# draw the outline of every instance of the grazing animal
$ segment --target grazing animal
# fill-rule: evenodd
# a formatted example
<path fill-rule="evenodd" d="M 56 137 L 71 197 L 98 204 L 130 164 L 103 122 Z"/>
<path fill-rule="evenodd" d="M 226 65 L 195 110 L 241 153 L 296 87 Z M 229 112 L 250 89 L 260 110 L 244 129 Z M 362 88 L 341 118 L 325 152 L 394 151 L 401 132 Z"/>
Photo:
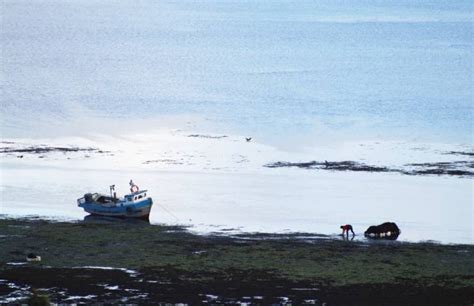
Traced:
<path fill-rule="evenodd" d="M 396 224 L 397 223 L 389 222 L 385 222 L 385 223 L 375 226 L 371 226 L 364 232 L 364 236 L 368 238 L 381 239 L 396 240 L 402 231 L 399 228 Z"/>
<path fill-rule="evenodd" d="M 250 142 L 252 139 L 252 137 L 247 137 L 245 138 L 247 142 Z"/>

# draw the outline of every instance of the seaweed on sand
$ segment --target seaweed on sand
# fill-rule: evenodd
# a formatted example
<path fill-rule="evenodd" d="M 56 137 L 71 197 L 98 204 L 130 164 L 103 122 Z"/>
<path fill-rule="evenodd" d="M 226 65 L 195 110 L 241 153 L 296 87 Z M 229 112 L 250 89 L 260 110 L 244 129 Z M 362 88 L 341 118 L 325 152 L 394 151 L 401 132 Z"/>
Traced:
<path fill-rule="evenodd" d="M 440 245 L 425 243 L 372 243 L 326 239 L 309 239 L 310 233 L 281 234 L 241 234 L 237 236 L 193 235 L 183 228 L 144 224 L 137 225 L 129 223 L 51 222 L 40 220 L 0 219 L 0 232 L 3 236 L 0 251 L 0 278 L 19 285 L 47 289 L 53 302 L 71 302 L 71 296 L 77 296 L 77 302 L 100 303 L 116 303 L 122 301 L 141 303 L 168 302 L 200 303 L 205 300 L 235 302 L 249 296 L 264 303 L 278 303 L 282 296 L 296 303 L 303 303 L 305 299 L 316 299 L 321 302 L 361 304 L 380 304 L 379 292 L 384 289 L 384 297 L 398 304 L 422 302 L 473 303 L 469 294 L 474 287 L 474 271 L 465 267 L 472 267 L 474 248 L 470 245 Z M 42 262 L 38 264 L 11 265 L 7 263 L 24 261 L 28 251 L 42 255 Z M 14 289 L 0 287 L 7 296 Z M 106 288 L 123 288 L 118 290 Z"/>

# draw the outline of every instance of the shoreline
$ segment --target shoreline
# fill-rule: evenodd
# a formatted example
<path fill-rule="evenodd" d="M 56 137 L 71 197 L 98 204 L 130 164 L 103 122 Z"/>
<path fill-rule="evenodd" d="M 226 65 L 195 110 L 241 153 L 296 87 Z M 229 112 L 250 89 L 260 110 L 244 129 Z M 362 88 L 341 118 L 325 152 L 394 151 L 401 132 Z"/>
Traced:
<path fill-rule="evenodd" d="M 150 191 L 156 203 L 151 213 L 151 222 L 191 225 L 198 232 L 203 233 L 230 227 L 245 232 L 312 232 L 337 234 L 340 224 L 351 223 L 357 233 L 361 233 L 370 226 L 387 221 L 397 222 L 403 232 L 401 239 L 405 241 L 424 241 L 433 239 L 442 243 L 472 243 L 471 226 L 471 175 L 456 175 L 473 173 L 472 146 L 441 144 L 367 141 L 329 146 L 315 146 L 311 151 L 289 152 L 266 145 L 256 138 L 249 142 L 242 136 L 225 133 L 204 133 L 197 131 L 162 129 L 125 137 L 108 137 L 98 135 L 91 138 L 68 138 L 25 140 L 4 139 L 3 150 L 11 153 L 0 153 L 3 181 L 2 186 L 4 213 L 20 216 L 33 213 L 44 216 L 64 216 L 80 219 L 85 215 L 76 207 L 75 200 L 88 192 L 108 193 L 109 184 L 116 184 L 119 194 L 128 191 L 127 182 L 133 178 L 140 186 Z M 451 203 L 456 203 L 456 209 L 452 209 Z"/>
<path fill-rule="evenodd" d="M 233 239 L 238 239 L 254 241 L 255 240 L 290 239 L 299 240 L 310 243 L 317 240 L 338 241 L 345 241 L 364 244 L 390 243 L 399 244 L 424 244 L 444 246 L 474 246 L 473 243 L 442 242 L 432 239 L 415 241 L 403 239 L 403 231 L 398 238 L 394 240 L 379 238 L 369 238 L 364 236 L 363 232 L 358 233 L 353 236 L 349 235 L 349 238 L 344 238 L 342 234 L 299 231 L 278 231 L 274 232 L 260 231 L 247 231 L 237 228 L 227 227 L 224 225 L 208 225 L 209 231 L 196 230 L 193 225 L 189 224 L 170 223 L 162 223 L 149 220 L 126 218 L 105 217 L 90 215 L 85 215 L 84 217 L 58 216 L 34 215 L 24 215 L 4 214 L 0 213 L 0 223 L 6 220 L 30 222 L 34 222 L 39 221 L 53 223 L 66 223 L 75 224 L 79 223 L 118 224 L 137 224 L 144 223 L 141 225 L 171 228 L 177 228 L 181 231 L 185 231 L 192 235 L 203 237 L 219 237 Z M 214 227 L 216 230 L 209 230 Z"/>
<path fill-rule="evenodd" d="M 358 304 L 402 303 L 469 304 L 473 302 L 474 274 L 472 270 L 474 249 L 474 245 L 447 245 L 385 241 L 381 243 L 372 243 L 331 239 L 311 239 L 281 234 L 247 234 L 239 238 L 220 235 L 196 235 L 178 226 L 153 225 L 131 222 L 104 223 L 98 222 L 57 222 L 40 219 L 0 219 L 0 237 L 3 247 L 0 253 L 0 301 L 20 301 L 34 288 L 48 295 L 52 302 L 114 303 L 121 302 L 146 304 L 159 302 L 182 303 L 224 302 L 279 303 L 290 301 L 294 303 L 337 304 L 345 303 Z M 26 263 L 25 256 L 31 252 L 43 257 L 40 263 Z M 383 299 L 379 294 L 384 291 Z"/>

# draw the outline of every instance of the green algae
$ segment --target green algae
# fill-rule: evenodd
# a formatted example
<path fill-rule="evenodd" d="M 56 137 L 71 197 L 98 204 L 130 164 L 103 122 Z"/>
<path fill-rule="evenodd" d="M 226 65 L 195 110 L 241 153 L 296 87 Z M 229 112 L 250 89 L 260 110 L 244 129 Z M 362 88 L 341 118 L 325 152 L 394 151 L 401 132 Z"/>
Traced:
<path fill-rule="evenodd" d="M 182 275 L 192 276 L 196 279 L 206 280 L 213 274 L 233 276 L 231 271 L 265 271 L 276 277 L 293 281 L 309 281 L 332 286 L 340 286 L 382 284 L 416 284 L 420 286 L 439 286 L 449 288 L 474 288 L 474 245 L 441 245 L 430 243 L 405 243 L 397 242 L 375 243 L 326 239 L 305 240 L 275 235 L 270 239 L 261 238 L 256 234 L 241 235 L 237 238 L 228 236 L 204 236 L 192 234 L 181 227 L 121 222 L 113 223 L 61 222 L 21 219 L 0 219 L 0 226 L 0 272 L 11 262 L 24 262 L 26 255 L 31 252 L 41 256 L 42 262 L 34 265 L 61 268 L 84 266 L 102 266 L 133 269 L 141 271 L 150 271 L 163 269 L 179 271 Z"/>

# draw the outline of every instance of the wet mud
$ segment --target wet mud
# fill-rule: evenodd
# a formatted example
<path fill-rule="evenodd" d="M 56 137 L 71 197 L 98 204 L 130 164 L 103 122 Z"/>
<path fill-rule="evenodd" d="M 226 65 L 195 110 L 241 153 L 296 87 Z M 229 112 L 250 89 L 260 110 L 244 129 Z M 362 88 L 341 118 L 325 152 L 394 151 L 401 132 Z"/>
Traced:
<path fill-rule="evenodd" d="M 47 295 L 53 303 L 127 303 L 142 304 L 171 303 L 201 304 L 205 303 L 218 304 L 222 303 L 239 304 L 249 303 L 254 305 L 289 304 L 338 305 L 342 304 L 359 305 L 396 305 L 410 303 L 438 305 L 445 304 L 462 304 L 472 301 L 471 289 L 467 288 L 447 289 L 440 286 L 424 287 L 410 281 L 398 284 L 375 284 L 334 287 L 327 283 L 315 281 L 295 281 L 282 278 L 268 271 L 260 270 L 228 270 L 223 273 L 204 273 L 194 274 L 170 267 L 129 272 L 121 270 L 85 268 L 75 268 L 21 267 L 2 271 L 2 278 L 8 279 L 8 284 L 0 283 L 0 300 L 6 301 L 10 298 L 19 301 L 29 296 L 32 288 L 40 288 L 41 293 Z M 440 279 L 440 284 L 445 280 Z"/>
<path fill-rule="evenodd" d="M 175 303 L 199 304 L 206 303 L 248 303 L 259 305 L 290 303 L 294 304 L 339 305 L 462 304 L 473 304 L 474 276 L 474 249 L 472 245 L 442 245 L 427 243 L 407 243 L 396 241 L 350 241 L 314 233 L 245 233 L 225 235 L 195 235 L 178 226 L 151 225 L 145 222 L 136 223 L 88 220 L 74 223 L 45 221 L 40 219 L 0 219 L 0 303 L 19 302 L 28 297 L 33 288 L 49 296 L 52 303 L 135 303 L 140 304 Z M 40 255 L 41 262 L 26 262 L 26 255 L 31 252 Z"/>

